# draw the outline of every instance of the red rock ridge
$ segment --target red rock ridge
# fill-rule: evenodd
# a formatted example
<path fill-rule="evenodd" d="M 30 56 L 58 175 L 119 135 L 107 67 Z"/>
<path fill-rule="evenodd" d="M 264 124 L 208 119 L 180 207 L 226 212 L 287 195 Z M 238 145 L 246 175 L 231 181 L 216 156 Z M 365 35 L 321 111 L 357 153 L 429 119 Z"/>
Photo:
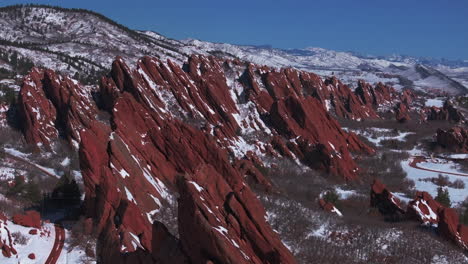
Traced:
<path fill-rule="evenodd" d="M 28 76 L 21 92 L 22 117 L 30 122 L 23 129 L 28 142 L 50 146 L 60 131 L 73 144 L 79 143 L 80 163 L 86 192 L 85 205 L 86 216 L 94 221 L 94 232 L 100 235 L 100 255 L 105 262 L 126 263 L 190 262 L 257 263 L 294 263 L 294 258 L 265 220 L 263 207 L 243 179 L 246 173 L 268 189 L 271 183 L 255 168 L 268 155 L 282 156 L 300 161 L 309 166 L 343 176 L 347 180 L 357 179 L 358 169 L 349 152 L 373 153 L 372 149 L 359 141 L 355 134 L 344 132 L 334 118 L 326 111 L 324 102 L 305 93 L 307 86 L 315 80 L 313 75 L 289 69 L 281 71 L 233 61 L 221 61 L 213 57 L 193 56 L 183 68 L 169 61 L 163 62 L 155 58 L 145 57 L 132 70 L 119 57 L 114 63 L 110 74 L 102 79 L 97 99 L 98 105 L 110 115 L 110 122 L 97 120 L 98 107 L 91 98 L 90 92 L 72 81 L 48 71 L 35 70 Z M 157 210 L 175 203 L 178 195 L 180 238 L 174 237 L 156 217 Z M 334 79 L 329 85 L 345 91 L 344 86 Z M 28 91 L 37 94 L 35 101 L 29 98 Z M 193 238 L 194 233 L 199 235 L 196 244 Z M 194 186 L 200 186 L 204 191 L 200 193 Z M 355 98 L 352 92 L 343 97 Z M 50 129 L 39 124 L 50 123 Z M 41 119 L 36 115 L 37 109 L 41 114 Z"/>
<path fill-rule="evenodd" d="M 448 130 L 437 129 L 436 137 L 436 143 L 440 146 L 452 152 L 457 153 L 468 153 L 468 129 L 460 127 L 454 127 Z"/>
<path fill-rule="evenodd" d="M 61 132 L 75 148 L 78 148 L 78 143 L 80 140 L 79 134 L 80 130 L 88 126 L 90 122 L 94 119 L 97 112 L 89 92 L 86 88 L 73 80 L 59 75 L 52 71 L 33 68 L 31 72 L 25 77 L 23 85 L 19 95 L 18 106 L 19 104 L 19 113 L 23 126 L 22 128 L 27 142 L 39 146 L 43 146 L 50 149 L 52 143 L 56 140 Z"/>
<path fill-rule="evenodd" d="M 371 186 L 370 200 L 371 206 L 378 208 L 379 212 L 383 215 L 387 217 L 392 220 L 396 220 L 401 219 L 401 217 L 405 212 L 401 207 L 400 200 L 388 190 L 386 186 L 378 180 L 376 178 Z"/>
<path fill-rule="evenodd" d="M 434 106 L 430 107 L 426 107 L 422 109 L 422 113 L 424 118 L 429 121 L 436 120 L 444 120 L 453 122 L 458 123 L 463 123 L 465 122 L 465 118 L 461 112 L 453 106 L 453 104 L 448 100 L 444 103 L 443 107 L 438 107 Z"/>

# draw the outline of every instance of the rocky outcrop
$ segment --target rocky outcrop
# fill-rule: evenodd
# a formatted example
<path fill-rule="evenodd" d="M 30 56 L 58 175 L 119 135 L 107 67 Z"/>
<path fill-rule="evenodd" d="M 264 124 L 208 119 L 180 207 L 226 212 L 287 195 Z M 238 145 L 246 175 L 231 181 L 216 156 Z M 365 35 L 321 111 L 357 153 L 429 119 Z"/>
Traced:
<path fill-rule="evenodd" d="M 415 199 L 411 201 L 408 205 L 407 212 L 407 216 L 412 219 L 418 220 L 425 225 L 436 225 L 439 223 L 439 219 L 438 215 L 439 211 L 443 209 L 443 206 L 432 198 L 430 194 L 426 192 L 417 192 Z"/>
<path fill-rule="evenodd" d="M 36 69 L 28 76 L 21 92 L 22 117 L 31 124 L 24 127 L 24 133 L 29 142 L 49 146 L 60 134 L 78 148 L 86 195 L 84 207 L 88 222 L 93 221 L 92 232 L 99 234 L 99 255 L 104 262 L 119 263 L 295 263 L 293 257 L 266 221 L 264 209 L 248 185 L 246 178 L 267 189 L 273 186 L 259 169 L 270 155 L 292 159 L 314 168 L 342 176 L 346 180 L 358 179 L 359 170 L 350 153 L 374 153 L 372 149 L 361 142 L 355 134 L 343 131 L 338 123 L 326 110 L 328 99 L 342 115 L 365 115 L 357 97 L 335 78 L 323 82 L 315 75 L 290 69 L 278 70 L 235 61 L 221 61 L 213 57 L 193 56 L 184 66 L 148 57 L 142 58 L 132 70 L 121 58 L 117 58 L 109 75 L 102 78 L 100 87 L 91 101 L 91 91 L 79 84 L 50 72 Z M 179 234 L 171 233 L 165 223 L 160 222 L 160 210 L 175 207 L 177 202 L 179 210 L 178 220 Z M 36 124 L 44 116 L 52 132 Z M 107 112 L 109 119 L 98 118 L 99 108 Z M 28 92 L 36 93 L 36 102 L 29 97 Z M 349 108 L 349 102 L 357 105 Z"/>
<path fill-rule="evenodd" d="M 392 87 L 385 85 L 381 83 L 377 83 L 375 87 L 364 81 L 360 80 L 356 89 L 355 93 L 360 99 L 365 106 L 377 108 L 380 106 L 391 104 L 397 99 L 397 93 Z"/>
<path fill-rule="evenodd" d="M 440 146 L 451 152 L 460 153 L 468 153 L 468 129 L 460 127 L 454 127 L 448 130 L 437 129 L 436 137 L 436 144 Z"/>
<path fill-rule="evenodd" d="M 403 103 L 399 102 L 395 108 L 395 116 L 397 121 L 401 123 L 407 122 L 407 121 L 411 120 L 407 106 Z"/>
<path fill-rule="evenodd" d="M 449 121 L 457 123 L 462 123 L 466 120 L 465 119 L 463 115 L 459 110 L 454 107 L 452 103 L 448 100 L 444 103 L 443 107 L 437 107 L 433 106 L 431 107 L 427 107 L 423 109 L 423 116 L 424 116 L 426 120 L 430 121 L 437 120 L 442 120 Z"/>
<path fill-rule="evenodd" d="M 238 179 L 222 177 L 214 167 L 207 165 L 198 169 L 191 179 L 185 178 L 179 178 L 179 188 L 181 195 L 179 199 L 179 228 L 182 244 L 193 263 L 233 263 L 295 263 L 291 254 L 282 243 L 275 232 L 267 226 L 264 216 L 265 212 L 261 204 L 255 197 L 254 193 Z"/>
<path fill-rule="evenodd" d="M 464 249 L 468 251 L 468 226 L 459 223 L 459 217 L 455 209 L 449 208 L 445 208 L 440 211 L 439 216 L 439 221 L 438 230 L 441 235 L 451 240 Z"/>
<path fill-rule="evenodd" d="M 41 226 L 41 219 L 40 214 L 36 211 L 27 211 L 23 214 L 17 214 L 12 217 L 12 219 L 13 223 L 27 227 L 40 228 Z"/>
<path fill-rule="evenodd" d="M 384 184 L 382 184 L 379 180 L 375 179 L 372 185 L 371 184 L 370 201 L 371 207 L 377 208 L 381 214 L 385 216 L 389 220 L 395 221 L 401 219 L 405 212 L 401 206 L 400 200 L 391 193 Z"/>
<path fill-rule="evenodd" d="M 19 94 L 18 104 L 19 114 L 22 121 L 22 129 L 24 133 L 26 141 L 39 147 L 43 146 L 47 149 L 50 149 L 52 144 L 60 135 L 64 137 L 76 148 L 78 148 L 79 136 L 79 132 L 84 128 L 94 119 L 97 112 L 89 90 L 70 78 L 61 76 L 50 70 L 46 70 L 33 68 L 29 74 L 24 79 L 22 88 Z"/>
<path fill-rule="evenodd" d="M 341 217 L 342 216 L 343 216 L 341 212 L 335 207 L 335 205 L 330 202 L 326 201 L 323 199 L 319 199 L 319 205 L 321 209 L 327 212 L 333 213 Z"/>
<path fill-rule="evenodd" d="M 411 201 L 408 207 L 407 213 L 409 216 L 417 219 L 425 225 L 435 226 L 440 235 L 454 242 L 459 246 L 468 251 L 468 226 L 459 223 L 459 216 L 455 209 L 444 207 L 436 201 L 426 192 L 418 192 L 416 196 L 415 200 Z"/>

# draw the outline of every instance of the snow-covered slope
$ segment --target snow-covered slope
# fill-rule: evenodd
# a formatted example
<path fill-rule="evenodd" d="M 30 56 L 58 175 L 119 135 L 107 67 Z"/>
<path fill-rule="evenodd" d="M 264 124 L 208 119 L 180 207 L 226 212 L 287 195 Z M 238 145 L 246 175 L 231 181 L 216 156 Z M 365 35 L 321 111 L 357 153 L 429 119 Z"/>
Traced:
<path fill-rule="evenodd" d="M 117 55 L 134 62 L 145 54 L 162 58 L 169 58 L 180 63 L 186 57 L 178 51 L 177 46 L 182 45 L 175 41 L 171 41 L 155 33 L 143 34 L 120 25 L 99 14 L 84 10 L 55 8 L 56 7 L 31 6 L 25 7 L 16 6 L 0 8 L 0 51 L 7 53 L 18 53 L 18 57 L 25 57 L 35 64 L 70 74 L 88 74 L 109 69 L 112 62 Z M 2 67 L 7 69 L 7 65 Z"/>

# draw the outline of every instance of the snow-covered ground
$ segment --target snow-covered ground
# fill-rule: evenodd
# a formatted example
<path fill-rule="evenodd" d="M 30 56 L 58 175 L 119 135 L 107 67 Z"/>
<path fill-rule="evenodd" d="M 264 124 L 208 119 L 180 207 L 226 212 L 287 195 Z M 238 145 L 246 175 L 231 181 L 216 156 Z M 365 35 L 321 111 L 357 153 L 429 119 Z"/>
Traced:
<path fill-rule="evenodd" d="M 70 237 L 70 231 L 66 230 L 65 231 L 65 238 L 66 236 L 64 247 L 57 262 L 57 264 L 61 264 L 82 263 L 93 264 L 97 262 L 87 257 L 85 251 L 82 249 L 77 247 L 71 248 L 69 239 Z"/>
<path fill-rule="evenodd" d="M 35 228 L 24 227 L 7 220 L 6 224 L 0 220 L 1 224 L 0 233 L 1 240 L 6 240 L 7 232 L 7 228 L 11 234 L 17 232 L 21 233 L 25 238 L 25 244 L 14 243 L 14 247 L 17 251 L 18 255 L 14 255 L 10 258 L 7 258 L 0 254 L 0 263 L 5 264 L 26 264 L 45 263 L 54 244 L 55 238 L 55 232 L 54 225 L 49 223 L 45 223 L 42 228 L 38 230 L 38 234 L 34 235 L 29 234 L 29 231 Z M 36 256 L 34 260 L 27 257 L 32 253 Z"/>
<path fill-rule="evenodd" d="M 419 191 L 426 191 L 434 197 L 437 195 L 437 189 L 439 186 L 430 181 L 430 178 L 436 178 L 440 175 L 445 176 L 452 182 L 457 180 L 461 180 L 465 184 L 465 188 L 461 189 L 454 188 L 450 187 L 443 187 L 449 189 L 450 198 L 452 202 L 452 205 L 462 202 L 468 197 L 468 177 L 428 171 L 418 169 L 414 168 L 409 165 L 413 158 L 412 156 L 409 160 L 405 160 L 400 163 L 403 169 L 407 174 L 407 178 L 413 180 L 415 184 L 415 189 Z M 426 162 L 424 163 L 418 163 L 418 166 L 434 170 L 450 172 L 461 173 L 466 173 L 468 172 L 463 172 L 458 169 L 453 167 L 454 164 L 449 162 L 445 163 Z"/>
<path fill-rule="evenodd" d="M 392 140 L 405 141 L 406 136 L 413 134 L 415 133 L 411 132 L 406 132 L 398 131 L 396 135 L 395 136 L 395 132 L 391 129 L 380 128 L 370 127 L 371 128 L 359 129 L 352 129 L 342 128 L 347 131 L 351 131 L 358 135 L 360 135 L 364 137 L 370 142 L 376 145 L 376 146 L 380 146 L 382 141 L 387 140 Z"/>
<path fill-rule="evenodd" d="M 462 171 L 458 165 L 452 161 L 448 161 L 443 159 L 438 158 L 434 158 L 425 162 L 421 162 L 417 165 L 422 168 L 447 172 L 449 173 L 468 174 L 467 172 Z"/>
<path fill-rule="evenodd" d="M 30 154 L 27 154 L 17 150 L 13 148 L 4 148 L 4 151 L 9 154 L 13 156 L 17 157 L 24 160 L 33 166 L 34 166 L 50 175 L 52 175 L 58 178 L 62 177 L 61 176 L 61 173 L 56 172 L 56 170 L 54 169 L 45 167 L 33 162 L 29 158 Z"/>
<path fill-rule="evenodd" d="M 435 98 L 433 99 L 428 99 L 425 101 L 425 105 L 426 107 L 430 107 L 434 106 L 437 107 L 441 107 L 439 108 L 443 107 L 444 101 L 445 98 Z"/>

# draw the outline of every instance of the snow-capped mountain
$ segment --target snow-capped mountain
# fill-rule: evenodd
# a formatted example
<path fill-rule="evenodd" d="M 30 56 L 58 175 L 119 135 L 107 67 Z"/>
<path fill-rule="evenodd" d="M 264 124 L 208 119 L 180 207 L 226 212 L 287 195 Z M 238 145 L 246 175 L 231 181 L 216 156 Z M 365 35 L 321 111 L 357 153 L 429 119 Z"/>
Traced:
<path fill-rule="evenodd" d="M 131 64 L 144 55 L 156 56 L 164 60 L 170 59 L 181 65 L 191 53 L 224 57 L 231 57 L 277 68 L 290 67 L 314 72 L 324 76 L 334 75 L 346 82 L 354 84 L 359 78 L 371 83 L 380 82 L 391 84 L 397 88 L 408 87 L 425 90 L 430 89 L 440 90 L 453 94 L 463 94 L 467 92 L 468 80 L 468 63 L 463 61 L 453 61 L 418 58 L 396 55 L 385 57 L 362 56 L 351 52 L 341 52 L 319 48 L 291 49 L 287 50 L 261 46 L 250 46 L 214 43 L 191 39 L 180 41 L 171 39 L 151 31 L 137 31 L 129 29 L 99 14 L 90 11 L 78 9 L 67 9 L 43 6 L 14 6 L 0 8 L 0 67 L 8 71 L 15 71 L 16 67 L 11 62 L 12 54 L 35 65 L 47 67 L 71 75 L 77 75 L 82 79 L 97 75 L 108 70 L 114 58 L 119 55 Z"/>

